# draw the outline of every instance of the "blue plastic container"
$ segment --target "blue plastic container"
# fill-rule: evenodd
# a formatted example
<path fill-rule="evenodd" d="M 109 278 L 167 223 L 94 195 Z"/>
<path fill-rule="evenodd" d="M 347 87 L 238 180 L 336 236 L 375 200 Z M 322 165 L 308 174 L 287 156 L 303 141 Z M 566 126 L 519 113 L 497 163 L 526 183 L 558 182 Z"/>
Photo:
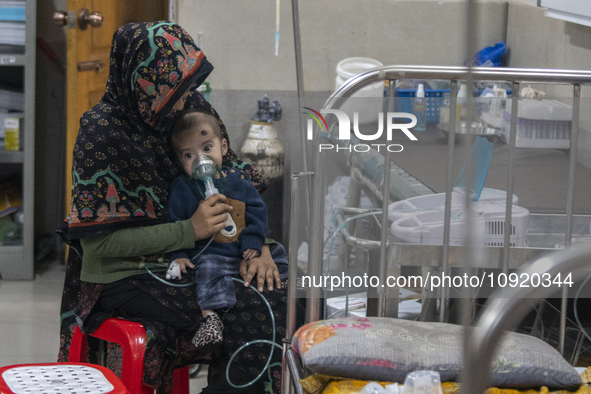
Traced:
<path fill-rule="evenodd" d="M 450 93 L 450 89 L 425 89 L 425 97 L 427 101 L 427 123 L 438 123 L 439 119 L 439 111 L 443 98 L 444 93 Z M 412 105 L 413 101 L 416 96 L 416 89 L 395 89 L 395 105 L 394 107 L 396 112 L 401 112 L 412 113 Z"/>
<path fill-rule="evenodd" d="M 425 97 L 427 100 L 427 123 L 439 123 L 439 112 L 443 99 L 444 93 L 450 93 L 450 89 L 425 89 Z M 416 89 L 396 89 L 395 92 L 395 107 L 394 105 L 395 112 L 403 112 L 412 113 L 412 105 L 413 101 L 416 96 Z M 476 90 L 474 93 L 477 98 L 482 92 L 482 90 Z M 508 97 L 511 97 L 511 90 L 507 90 Z"/>

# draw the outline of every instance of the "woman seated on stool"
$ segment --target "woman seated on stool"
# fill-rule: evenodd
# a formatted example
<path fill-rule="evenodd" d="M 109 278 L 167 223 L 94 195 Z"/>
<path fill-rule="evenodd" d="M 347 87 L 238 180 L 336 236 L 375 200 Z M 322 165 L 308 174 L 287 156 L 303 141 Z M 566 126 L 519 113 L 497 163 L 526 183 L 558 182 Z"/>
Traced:
<path fill-rule="evenodd" d="M 147 332 L 144 383 L 156 388 L 158 393 L 167 393 L 171 390 L 173 369 L 209 359 L 208 386 L 203 393 L 280 392 L 281 351 L 274 351 L 269 370 L 252 386 L 236 390 L 226 382 L 226 367 L 232 354 L 243 344 L 256 339 L 272 339 L 272 331 L 268 308 L 258 294 L 248 287 L 256 274 L 256 285 L 271 305 L 278 332 L 284 332 L 286 285 L 282 284 L 268 245 L 264 246 L 260 256 L 241 263 L 240 272 L 245 284 L 236 283 L 236 305 L 225 314 L 224 343 L 214 355 L 196 350 L 190 341 L 199 327 L 201 314 L 197 305 L 194 285 L 180 288 L 169 286 L 147 273 L 145 266 L 164 262 L 167 252 L 193 247 L 196 241 L 209 238 L 223 228 L 230 207 L 221 193 L 206 200 L 188 220 L 166 224 L 169 186 L 180 170 L 166 141 L 176 111 L 193 108 L 209 112 L 217 118 L 224 138 L 230 143 L 225 126 L 215 111 L 195 89 L 207 78 L 213 68 L 188 34 L 177 24 L 166 22 L 127 24 L 118 29 L 113 38 L 110 63 L 110 71 L 105 93 L 100 102 L 82 116 L 73 155 L 73 183 L 71 212 L 61 230 L 62 235 L 72 247 L 68 258 L 61 312 L 61 341 L 59 361 L 67 361 L 70 341 L 77 324 L 84 333 L 91 333 L 109 317 L 121 317 L 142 323 Z M 249 346 L 233 360 L 230 372 L 233 385 L 244 385 L 258 376 L 268 360 L 270 349 L 266 346 Z M 238 167 L 248 174 L 259 193 L 267 187 L 254 168 L 239 160 L 229 148 L 223 159 L 223 166 Z M 153 268 L 163 278 L 167 264 L 160 264 L 160 270 Z M 192 278 L 184 275 L 183 282 L 192 283 Z M 274 337 L 279 344 L 283 336 L 277 333 Z"/>

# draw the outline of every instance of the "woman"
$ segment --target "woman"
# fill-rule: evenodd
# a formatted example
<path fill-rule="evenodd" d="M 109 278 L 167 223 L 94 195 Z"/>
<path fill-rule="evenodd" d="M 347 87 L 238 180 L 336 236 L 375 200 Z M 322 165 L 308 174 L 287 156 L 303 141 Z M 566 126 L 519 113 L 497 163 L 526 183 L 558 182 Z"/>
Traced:
<path fill-rule="evenodd" d="M 61 311 L 61 341 L 59 361 L 67 361 L 70 341 L 76 326 L 91 334 L 107 317 L 118 316 L 141 322 L 146 328 L 148 339 L 145 361 L 144 382 L 156 388 L 158 393 L 169 393 L 171 386 L 173 368 L 211 359 L 206 393 L 229 392 L 278 392 L 280 385 L 281 351 L 274 352 L 270 368 L 257 383 L 243 390 L 235 389 L 226 382 L 226 367 L 233 352 L 243 344 L 256 339 L 271 339 L 273 332 L 269 311 L 259 294 L 247 287 L 255 274 L 260 292 L 266 282 L 264 293 L 276 321 L 276 342 L 280 341 L 284 330 L 286 289 L 280 284 L 277 268 L 273 262 L 269 246 L 265 246 L 262 256 L 240 266 L 244 284 L 236 284 L 237 306 L 226 313 L 227 340 L 216 354 L 199 354 L 191 344 L 191 339 L 199 325 L 200 314 L 192 286 L 181 288 L 168 286 L 147 273 L 145 267 L 150 265 L 155 272 L 165 253 L 174 247 L 207 238 L 222 228 L 229 208 L 220 194 L 209 204 L 202 204 L 189 221 L 165 224 L 168 187 L 178 172 L 166 135 L 176 111 L 194 106 L 210 111 L 218 119 L 225 138 L 229 139 L 223 123 L 215 111 L 195 90 L 214 69 L 188 34 L 178 25 L 167 22 L 125 24 L 114 34 L 106 93 L 98 104 L 82 116 L 80 129 L 74 149 L 72 208 L 60 233 L 72 247 L 69 254 Z M 260 374 L 269 356 L 269 345 L 249 346 L 233 360 L 230 373 L 233 385 L 244 385 Z M 224 165 L 237 166 L 249 173 L 259 191 L 265 190 L 265 183 L 251 166 L 238 160 L 230 149 L 224 159 Z M 184 278 L 189 284 L 193 278 Z"/>

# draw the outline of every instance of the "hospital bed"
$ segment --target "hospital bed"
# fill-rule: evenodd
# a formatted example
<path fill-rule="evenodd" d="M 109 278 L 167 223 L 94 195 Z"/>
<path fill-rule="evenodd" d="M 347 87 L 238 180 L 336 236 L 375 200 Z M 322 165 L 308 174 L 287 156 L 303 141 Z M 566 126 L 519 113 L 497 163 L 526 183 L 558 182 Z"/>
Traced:
<path fill-rule="evenodd" d="M 591 71 L 496 68 L 476 68 L 424 66 L 385 66 L 362 73 L 348 81 L 326 101 L 323 109 L 339 108 L 344 101 L 358 90 L 373 83 L 388 80 L 393 87 L 397 79 L 445 79 L 451 81 L 451 115 L 456 113 L 456 98 L 459 81 L 503 81 L 512 83 L 513 97 L 518 97 L 522 83 L 547 83 L 569 84 L 573 86 L 573 112 L 569 156 L 560 158 L 560 164 L 569 171 L 562 175 L 566 192 L 566 214 L 546 213 L 532 215 L 530 222 L 530 246 L 510 248 L 510 233 L 505 231 L 503 246 L 480 248 L 449 245 L 450 233 L 451 196 L 454 184 L 454 163 L 457 170 L 456 133 L 455 117 L 451 116 L 446 147 L 447 152 L 445 185 L 421 182 L 427 177 L 407 173 L 402 167 L 392 163 L 393 154 L 387 151 L 382 155 L 374 155 L 381 163 L 373 163 L 383 174 L 368 173 L 363 166 L 363 160 L 347 160 L 358 183 L 351 186 L 353 194 L 360 192 L 360 185 L 373 192 L 382 202 L 382 211 L 387 212 L 390 202 L 405 198 L 430 193 L 440 188 L 446 195 L 443 246 L 414 245 L 393 241 L 388 235 L 389 224 L 387 215 L 382 215 L 380 239 L 363 239 L 343 228 L 340 235 L 347 246 L 379 251 L 379 265 L 374 269 L 382 280 L 390 275 L 400 275 L 400 267 L 416 265 L 434 267 L 440 272 L 447 273 L 453 267 L 471 268 L 467 261 L 477 260 L 479 269 L 486 268 L 497 269 L 506 274 L 512 269 L 538 269 L 539 273 L 573 272 L 573 280 L 580 279 L 584 272 L 579 269 L 588 267 L 587 258 L 591 256 L 591 248 L 585 247 L 570 251 L 573 236 L 588 235 L 588 231 L 577 234 L 579 228 L 589 228 L 589 216 L 575 213 L 575 176 L 577 171 L 588 171 L 577 164 L 576 148 L 579 132 L 579 117 L 582 85 L 591 84 Z M 523 288 L 506 288 L 502 294 L 497 291 L 489 298 L 493 301 L 479 321 L 476 334 L 468 338 L 468 353 L 471 359 L 467 360 L 464 381 L 469 392 L 482 392 L 486 383 L 484 379 L 474 379 L 490 362 L 492 352 L 502 331 L 513 327 L 526 311 L 524 297 L 543 298 L 551 296 L 543 287 L 533 287 L 528 290 Z M 290 261 L 297 261 L 297 252 L 293 246 L 299 243 L 298 220 L 301 197 L 305 184 L 300 179 L 312 178 L 308 268 L 307 275 L 319 277 L 323 275 L 323 229 L 324 199 L 327 169 L 326 156 L 313 149 L 313 170 L 292 175 L 292 217 L 290 232 Z M 516 117 L 511 117 L 510 142 L 503 150 L 507 165 L 497 171 L 497 175 L 506 171 L 506 199 L 505 226 L 511 229 L 512 211 L 512 198 L 515 189 L 516 161 L 523 160 L 516 150 Z M 296 288 L 291 286 L 290 291 L 287 334 L 284 348 L 286 377 L 290 375 L 297 393 L 302 391 L 296 379 L 303 376 L 297 358 L 289 347 L 289 342 L 294 333 Z M 372 300 L 375 317 L 397 316 L 398 289 L 394 287 L 376 290 L 376 298 Z M 306 322 L 320 321 L 322 292 L 319 288 L 310 287 L 307 291 Z M 567 291 L 562 291 L 559 350 L 564 351 Z M 439 322 L 445 322 L 448 316 L 449 292 L 443 291 L 438 296 Z M 337 226 L 349 215 L 364 212 L 357 207 L 345 207 L 336 216 Z M 547 256 L 561 242 L 566 251 Z M 322 142 L 318 128 L 314 134 L 313 147 Z M 511 302 L 503 303 L 497 300 L 499 296 L 510 296 Z M 337 123 L 334 117 L 328 125 L 329 135 Z M 512 113 L 517 113 L 518 100 L 512 100 Z M 289 277 L 296 277 L 295 264 L 291 264 L 294 270 Z M 393 104 L 394 92 L 391 88 L 390 99 Z M 427 148 L 441 150 L 441 145 Z M 539 271 L 541 263 L 545 269 Z"/>

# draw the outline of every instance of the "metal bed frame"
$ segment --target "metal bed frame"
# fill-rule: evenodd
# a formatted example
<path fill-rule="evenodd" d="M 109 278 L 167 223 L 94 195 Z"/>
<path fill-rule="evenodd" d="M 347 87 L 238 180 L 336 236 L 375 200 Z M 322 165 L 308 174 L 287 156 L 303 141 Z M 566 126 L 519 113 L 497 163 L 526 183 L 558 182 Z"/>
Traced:
<path fill-rule="evenodd" d="M 573 213 L 575 170 L 577 156 L 576 149 L 578 139 L 581 86 L 591 84 L 591 71 L 539 69 L 420 66 L 384 66 L 367 71 L 350 79 L 325 102 L 323 109 L 335 109 L 340 107 L 348 97 L 364 87 L 374 83 L 389 80 L 392 87 L 398 79 L 428 79 L 451 80 L 451 114 L 455 114 L 459 81 L 503 81 L 511 83 L 513 92 L 512 113 L 516 115 L 521 83 L 553 83 L 573 85 L 573 112 L 570 141 L 570 155 L 567 198 L 565 248 L 570 250 L 574 220 L 579 220 Z M 452 266 L 462 266 L 462 252 L 474 253 L 474 247 L 450 247 L 450 221 L 454 147 L 455 149 L 456 119 L 451 115 L 449 127 L 445 214 L 443 246 L 423 246 L 388 242 L 388 217 L 383 213 L 380 242 L 357 238 L 344 230 L 342 236 L 348 245 L 380 250 L 379 273 L 381 279 L 385 278 L 390 260 L 412 265 L 413 260 L 429 261 L 446 274 Z M 324 202 L 326 179 L 326 155 L 313 150 L 313 172 L 292 174 L 292 201 L 290 239 L 290 261 L 297 261 L 298 228 L 297 213 L 300 177 L 312 176 L 308 276 L 322 276 Z M 501 269 L 506 274 L 510 268 L 518 268 L 548 252 L 548 249 L 510 248 L 510 232 L 506 230 L 503 248 L 487 248 L 487 266 Z M 513 196 L 517 116 L 511 117 L 508 172 L 507 177 L 506 228 L 511 228 L 512 200 Z M 591 249 L 585 249 L 585 253 L 567 251 L 551 259 L 553 270 L 566 269 L 572 266 L 580 267 L 584 265 L 585 256 L 591 256 Z M 397 316 L 397 291 L 378 288 L 377 316 Z M 294 363 L 288 344 L 295 332 L 295 286 L 290 286 L 284 363 Z M 320 320 L 321 289 L 312 287 L 307 292 L 306 322 Z M 471 357 L 476 357 L 476 345 L 486 348 L 489 344 L 481 341 L 500 334 L 494 330 L 508 327 L 507 318 L 498 316 L 494 327 L 489 327 L 486 335 L 475 335 L 470 342 Z M 391 153 L 386 149 L 383 181 L 381 187 L 382 196 L 390 196 Z M 559 351 L 564 352 L 567 290 L 564 286 L 562 296 Z M 446 318 L 447 295 L 444 290 L 441 295 L 439 319 L 442 323 Z M 508 313 L 510 307 L 498 304 L 485 315 L 490 320 L 494 313 Z M 477 363 L 467 363 L 470 370 L 490 364 L 490 358 L 483 358 Z M 320 130 L 316 127 L 312 146 L 318 146 L 320 139 Z M 297 264 L 290 264 L 290 278 L 297 278 Z M 382 211 L 387 212 L 390 198 L 382 198 Z M 285 367 L 284 390 L 288 389 L 289 373 Z M 328 131 L 337 123 L 335 117 L 329 117 Z M 389 89 L 390 105 L 393 106 L 394 89 Z M 523 307 L 518 298 L 510 304 L 518 308 Z M 524 297 L 524 293 L 516 292 L 510 297 Z M 490 348 L 495 346 L 496 341 L 490 341 Z M 543 293 L 537 292 L 536 296 L 543 297 Z M 295 386 L 296 378 L 291 376 Z"/>
<path fill-rule="evenodd" d="M 465 387 L 461 390 L 467 393 L 484 393 L 487 388 L 491 373 L 490 366 L 496 349 L 505 331 L 511 329 L 517 325 L 522 317 L 532 309 L 532 300 L 539 300 L 551 296 L 551 288 L 530 286 L 532 287 L 508 287 L 497 289 L 490 298 L 487 304 L 489 308 L 481 315 L 473 331 L 466 330 L 465 363 L 465 368 L 462 375 L 462 382 L 465 382 Z M 573 272 L 573 280 L 580 280 L 589 274 L 591 247 L 587 244 L 585 247 L 557 252 L 524 266 L 522 272 L 531 274 L 536 273 L 547 273 L 553 277 L 560 273 Z"/>

